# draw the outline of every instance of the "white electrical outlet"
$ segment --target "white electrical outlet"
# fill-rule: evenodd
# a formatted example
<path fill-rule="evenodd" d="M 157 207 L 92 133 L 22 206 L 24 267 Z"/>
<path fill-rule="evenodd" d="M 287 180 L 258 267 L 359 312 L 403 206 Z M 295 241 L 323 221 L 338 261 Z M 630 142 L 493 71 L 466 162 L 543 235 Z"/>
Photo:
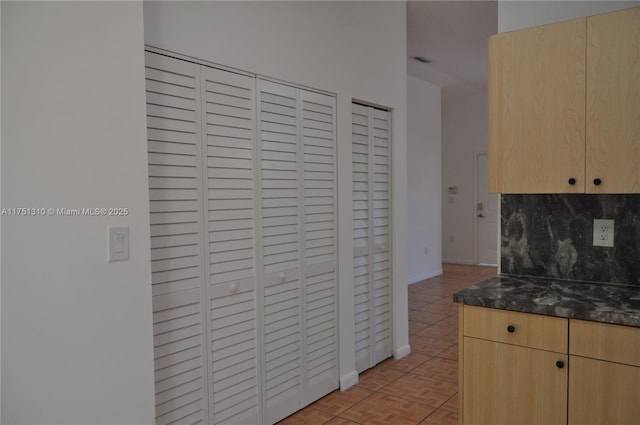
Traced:
<path fill-rule="evenodd" d="M 593 236 L 593 246 L 614 247 L 614 220 L 606 219 L 594 219 Z"/>

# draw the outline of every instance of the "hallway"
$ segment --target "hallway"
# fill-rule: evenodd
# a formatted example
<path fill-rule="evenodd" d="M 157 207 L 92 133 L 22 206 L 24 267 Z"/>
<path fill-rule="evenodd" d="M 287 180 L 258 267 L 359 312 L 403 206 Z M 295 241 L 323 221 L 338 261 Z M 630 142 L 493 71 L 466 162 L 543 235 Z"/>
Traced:
<path fill-rule="evenodd" d="M 400 360 L 388 359 L 361 374 L 359 383 L 345 391 L 335 391 L 280 422 L 279 425 L 391 425 L 456 425 L 458 421 L 457 373 L 458 369 L 457 349 L 458 345 L 458 305 L 452 302 L 452 294 L 462 289 L 496 274 L 496 268 L 463 265 L 443 264 L 444 274 L 409 286 L 409 336 L 412 353 Z"/>

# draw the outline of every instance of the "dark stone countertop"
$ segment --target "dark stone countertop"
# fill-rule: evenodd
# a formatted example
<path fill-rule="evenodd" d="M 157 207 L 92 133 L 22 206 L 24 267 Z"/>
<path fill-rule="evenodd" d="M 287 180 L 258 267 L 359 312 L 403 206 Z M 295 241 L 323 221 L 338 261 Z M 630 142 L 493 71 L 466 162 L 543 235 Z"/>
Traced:
<path fill-rule="evenodd" d="M 460 291 L 453 295 L 454 302 L 469 305 L 553 316 L 640 327 L 640 288 L 635 286 L 577 281 L 568 281 L 534 277 L 499 275 Z"/>

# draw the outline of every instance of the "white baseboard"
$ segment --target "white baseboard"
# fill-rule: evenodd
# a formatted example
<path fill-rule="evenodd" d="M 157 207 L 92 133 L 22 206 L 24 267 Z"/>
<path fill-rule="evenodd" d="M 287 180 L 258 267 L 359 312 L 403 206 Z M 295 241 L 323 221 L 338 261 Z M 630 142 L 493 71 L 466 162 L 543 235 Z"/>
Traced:
<path fill-rule="evenodd" d="M 409 354 L 410 354 L 411 350 L 409 344 L 408 344 L 394 350 L 394 351 L 393 355 L 395 360 L 398 360 L 404 357 Z"/>
<path fill-rule="evenodd" d="M 457 264 L 466 265 L 476 265 L 474 261 L 473 260 L 453 259 L 443 259 L 443 263 Z"/>
<path fill-rule="evenodd" d="M 427 279 L 438 276 L 443 274 L 442 268 L 431 272 L 416 276 L 409 278 L 408 283 L 410 285 L 421 281 Z"/>
<path fill-rule="evenodd" d="M 355 385 L 359 382 L 359 379 L 358 374 L 356 370 L 352 370 L 352 371 L 340 376 L 340 390 L 343 391 Z"/>

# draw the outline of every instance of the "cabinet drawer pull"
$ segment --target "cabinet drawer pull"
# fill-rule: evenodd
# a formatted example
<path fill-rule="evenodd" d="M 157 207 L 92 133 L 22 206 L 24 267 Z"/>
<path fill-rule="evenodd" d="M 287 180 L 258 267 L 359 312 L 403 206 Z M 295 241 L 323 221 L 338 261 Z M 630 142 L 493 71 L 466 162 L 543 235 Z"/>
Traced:
<path fill-rule="evenodd" d="M 571 179 L 570 177 L 568 181 L 569 185 L 575 185 L 576 181 L 576 179 L 572 177 Z"/>
<path fill-rule="evenodd" d="M 560 369 L 564 368 L 565 365 L 564 362 L 559 360 L 559 361 L 556 362 L 556 367 Z"/>
<path fill-rule="evenodd" d="M 515 326 L 511 325 L 510 324 L 507 328 L 507 331 L 510 333 L 514 333 L 515 331 Z"/>
<path fill-rule="evenodd" d="M 593 181 L 594 185 L 599 186 L 602 182 L 603 181 L 599 178 L 595 178 Z"/>

